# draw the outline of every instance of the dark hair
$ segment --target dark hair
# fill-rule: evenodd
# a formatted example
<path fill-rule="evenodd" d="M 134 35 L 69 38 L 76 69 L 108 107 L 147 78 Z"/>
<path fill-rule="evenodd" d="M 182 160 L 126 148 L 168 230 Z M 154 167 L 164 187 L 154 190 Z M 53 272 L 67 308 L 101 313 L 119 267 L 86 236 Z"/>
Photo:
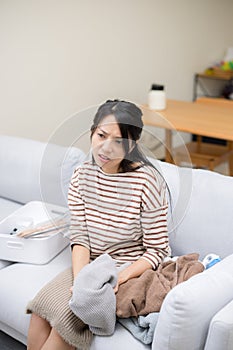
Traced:
<path fill-rule="evenodd" d="M 114 115 L 120 129 L 121 135 L 123 139 L 123 144 L 125 152 L 125 158 L 121 162 L 120 167 L 122 172 L 126 172 L 136 170 L 135 166 L 135 162 L 139 162 L 140 166 L 143 165 L 148 165 L 155 169 L 160 177 L 165 181 L 168 192 L 170 204 L 172 204 L 171 192 L 166 181 L 161 173 L 148 159 L 142 152 L 139 148 L 137 142 L 141 135 L 143 127 L 142 115 L 142 111 L 133 103 L 116 99 L 114 100 L 108 100 L 99 107 L 93 121 L 91 128 L 91 138 L 96 129 L 100 123 L 106 116 L 110 115 Z M 129 138 L 135 142 L 133 149 L 129 153 Z"/>
<path fill-rule="evenodd" d="M 134 162 L 139 162 L 143 164 L 151 164 L 143 154 L 139 148 L 137 142 L 141 135 L 143 127 L 142 115 L 142 111 L 133 103 L 119 100 L 108 100 L 99 107 L 93 121 L 93 125 L 91 127 L 91 138 L 99 124 L 103 119 L 105 117 L 109 115 L 113 115 L 117 122 L 120 129 L 121 135 L 123 139 L 123 145 L 125 152 L 125 156 L 120 165 L 121 172 L 125 172 L 135 170 Z M 130 138 L 134 143 L 134 147 L 130 152 L 129 142 Z"/>

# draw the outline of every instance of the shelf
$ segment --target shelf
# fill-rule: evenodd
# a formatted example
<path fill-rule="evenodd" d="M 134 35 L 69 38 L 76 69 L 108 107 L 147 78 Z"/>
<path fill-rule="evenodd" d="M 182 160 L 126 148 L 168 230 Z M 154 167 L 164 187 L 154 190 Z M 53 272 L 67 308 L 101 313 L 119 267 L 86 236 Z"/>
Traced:
<path fill-rule="evenodd" d="M 228 146 L 209 144 L 195 142 L 191 142 L 183 146 L 179 146 L 173 150 L 173 157 L 177 165 L 179 165 L 183 162 L 187 162 L 191 161 L 192 165 L 193 165 L 199 168 L 201 167 L 205 167 L 213 171 L 215 167 L 223 162 L 228 160 L 231 153 L 231 151 Z M 189 159 L 187 156 L 187 150 L 190 157 Z"/>
<path fill-rule="evenodd" d="M 220 97 L 224 87 L 225 87 L 227 83 L 233 80 L 233 73 L 231 72 L 222 71 L 222 72 L 214 74 L 198 73 L 197 72 L 194 76 L 193 97 L 193 101 L 194 101 L 199 97 L 205 96 L 206 97 L 211 97 L 216 98 Z M 197 92 L 201 91 L 201 95 Z"/>
<path fill-rule="evenodd" d="M 202 73 L 197 73 L 196 75 L 201 78 L 211 79 L 216 80 L 224 80 L 228 81 L 232 79 L 233 76 L 229 75 L 230 76 L 224 76 L 214 75 L 213 73 L 213 75 Z"/>

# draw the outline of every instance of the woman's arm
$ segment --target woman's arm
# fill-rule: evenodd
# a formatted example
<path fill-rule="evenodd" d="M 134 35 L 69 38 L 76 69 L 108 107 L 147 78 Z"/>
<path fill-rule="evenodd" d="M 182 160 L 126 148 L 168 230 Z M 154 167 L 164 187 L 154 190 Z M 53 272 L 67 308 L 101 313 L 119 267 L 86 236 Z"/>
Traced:
<path fill-rule="evenodd" d="M 147 173 L 147 180 L 144 185 L 142 193 L 141 225 L 143 236 L 143 244 L 145 251 L 142 257 L 146 260 L 151 263 L 153 269 L 156 269 L 166 256 L 170 256 L 170 251 L 167 222 L 168 206 L 166 182 L 152 169 L 152 173 Z"/>
<path fill-rule="evenodd" d="M 72 248 L 72 259 L 73 277 L 75 278 L 82 268 L 90 262 L 90 250 L 85 247 L 81 245 L 74 245 Z"/>
<path fill-rule="evenodd" d="M 118 277 L 118 281 L 116 286 L 114 289 L 115 293 L 117 293 L 119 286 L 127 281 L 132 278 L 138 277 L 144 272 L 149 269 L 152 269 L 152 265 L 149 262 L 142 258 L 139 259 L 123 270 L 119 272 Z"/>
<path fill-rule="evenodd" d="M 69 188 L 68 195 L 68 203 L 71 217 L 70 224 L 70 236 L 69 236 L 72 248 L 72 259 L 73 277 L 75 278 L 79 272 L 84 266 L 88 264 L 90 260 L 89 239 L 86 226 L 85 207 L 80 193 L 79 186 L 79 168 L 77 168 L 72 176 Z"/>

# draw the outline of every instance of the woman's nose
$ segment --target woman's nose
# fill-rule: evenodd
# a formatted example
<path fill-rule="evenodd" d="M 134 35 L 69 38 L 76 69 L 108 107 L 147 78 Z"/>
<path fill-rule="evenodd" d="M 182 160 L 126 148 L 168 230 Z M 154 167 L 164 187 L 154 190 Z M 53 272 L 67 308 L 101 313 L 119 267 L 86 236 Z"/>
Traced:
<path fill-rule="evenodd" d="M 112 140 L 105 140 L 102 145 L 102 148 L 104 152 L 110 153 L 112 150 Z"/>

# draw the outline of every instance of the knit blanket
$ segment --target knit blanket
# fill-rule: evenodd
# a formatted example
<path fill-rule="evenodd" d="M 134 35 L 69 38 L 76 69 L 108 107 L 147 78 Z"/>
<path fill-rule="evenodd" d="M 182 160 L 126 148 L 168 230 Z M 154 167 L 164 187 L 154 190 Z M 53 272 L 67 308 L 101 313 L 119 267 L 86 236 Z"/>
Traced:
<path fill-rule="evenodd" d="M 145 316 L 134 317 L 126 318 L 118 318 L 117 321 L 132 334 L 135 338 L 139 340 L 143 343 L 147 345 L 152 343 L 154 336 L 155 329 L 158 321 L 159 315 L 158 311 L 155 313 L 151 313 Z"/>
<path fill-rule="evenodd" d="M 205 266 L 198 260 L 199 255 L 195 253 L 181 256 L 175 261 L 170 260 L 161 264 L 156 271 L 150 270 L 145 271 L 140 277 L 131 279 L 120 286 L 116 298 L 116 310 L 117 316 L 122 318 L 135 317 L 155 312 L 159 312 L 163 301 L 168 292 L 176 285 L 187 280 L 194 275 L 203 271 Z"/>
<path fill-rule="evenodd" d="M 110 335 L 114 333 L 116 320 L 116 297 L 113 289 L 117 282 L 117 271 L 113 259 L 107 254 L 103 254 L 82 269 L 74 280 L 73 293 L 69 305 L 74 314 L 86 324 L 88 325 L 91 332 L 97 335 Z"/>
<path fill-rule="evenodd" d="M 116 320 L 116 315 L 120 318 L 127 318 L 143 316 L 160 311 L 160 308 L 165 297 L 170 290 L 176 285 L 187 280 L 194 275 L 203 271 L 205 266 L 198 259 L 199 255 L 195 253 L 178 257 L 176 261 L 170 260 L 162 263 L 156 271 L 152 270 L 145 271 L 140 277 L 131 279 L 120 286 L 116 296 L 113 289 L 117 282 L 117 271 L 113 259 L 107 254 L 102 255 L 89 264 L 84 267 L 75 278 L 72 297 L 70 300 L 69 305 L 74 314 L 81 320 L 88 325 L 91 332 L 98 335 L 110 335 L 114 333 Z M 139 318 L 137 320 L 133 319 L 120 322 L 141 340 L 148 341 L 148 335 L 155 326 L 155 322 L 149 322 Z M 141 327 L 147 328 L 143 331 Z"/>

